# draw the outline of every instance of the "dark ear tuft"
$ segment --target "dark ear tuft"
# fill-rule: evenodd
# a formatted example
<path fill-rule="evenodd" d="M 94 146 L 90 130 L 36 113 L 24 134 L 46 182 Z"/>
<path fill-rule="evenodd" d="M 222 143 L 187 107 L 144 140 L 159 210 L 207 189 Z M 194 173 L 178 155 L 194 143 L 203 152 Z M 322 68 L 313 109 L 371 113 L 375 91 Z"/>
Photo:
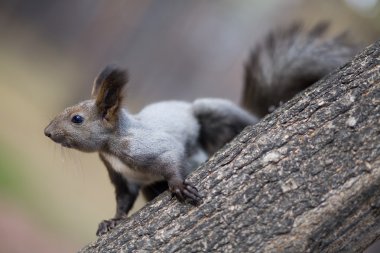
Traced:
<path fill-rule="evenodd" d="M 96 105 L 99 111 L 106 120 L 113 120 L 117 118 L 117 113 L 122 101 L 122 94 L 123 88 L 127 82 L 128 78 L 126 70 L 121 69 L 114 66 L 107 66 L 98 76 L 95 80 L 92 92 L 92 96 L 96 99 Z"/>
<path fill-rule="evenodd" d="M 93 98 L 97 98 L 100 89 L 104 82 L 110 82 L 114 84 L 115 85 L 119 85 L 124 86 L 128 81 L 128 76 L 126 70 L 118 68 L 116 65 L 109 65 L 104 68 L 96 78 L 94 81 L 92 92 L 91 94 Z"/>

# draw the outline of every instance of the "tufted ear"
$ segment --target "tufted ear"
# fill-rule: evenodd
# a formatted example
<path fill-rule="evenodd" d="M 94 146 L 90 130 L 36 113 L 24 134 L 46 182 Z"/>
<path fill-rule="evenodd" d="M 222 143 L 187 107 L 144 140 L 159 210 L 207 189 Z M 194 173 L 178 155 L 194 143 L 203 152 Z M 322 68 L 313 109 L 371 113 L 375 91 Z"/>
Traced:
<path fill-rule="evenodd" d="M 108 121 L 115 122 L 118 116 L 118 112 L 122 102 L 123 97 L 122 94 L 123 89 L 126 84 L 128 80 L 128 76 L 126 70 L 118 68 L 114 66 L 107 66 L 98 76 L 95 80 L 92 91 L 92 97 L 96 100 L 95 104 L 97 108 L 102 117 Z"/>

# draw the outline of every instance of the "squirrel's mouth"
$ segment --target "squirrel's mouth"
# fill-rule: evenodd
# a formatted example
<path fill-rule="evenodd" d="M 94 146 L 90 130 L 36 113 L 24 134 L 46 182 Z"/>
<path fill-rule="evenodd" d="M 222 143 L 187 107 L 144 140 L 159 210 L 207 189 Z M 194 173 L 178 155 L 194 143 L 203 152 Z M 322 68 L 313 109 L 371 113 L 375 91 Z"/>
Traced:
<path fill-rule="evenodd" d="M 73 146 L 71 142 L 62 135 L 52 134 L 48 134 L 50 135 L 47 135 L 51 140 L 58 144 L 61 144 L 63 147 L 68 148 L 73 148 Z"/>
<path fill-rule="evenodd" d="M 72 140 L 65 138 L 64 138 L 59 141 L 55 141 L 60 144 L 62 144 L 60 145 L 66 148 L 75 148 L 75 142 L 72 141 Z"/>
<path fill-rule="evenodd" d="M 68 148 L 72 148 L 72 145 L 71 144 L 66 142 L 61 142 L 63 143 L 60 143 L 63 147 Z"/>

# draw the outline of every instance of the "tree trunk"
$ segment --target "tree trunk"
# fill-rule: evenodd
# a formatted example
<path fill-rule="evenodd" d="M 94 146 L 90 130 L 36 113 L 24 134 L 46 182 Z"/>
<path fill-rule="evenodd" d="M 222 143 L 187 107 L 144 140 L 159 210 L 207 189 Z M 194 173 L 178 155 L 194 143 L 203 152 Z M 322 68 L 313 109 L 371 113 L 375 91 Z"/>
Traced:
<path fill-rule="evenodd" d="M 380 236 L 380 46 L 378 42 L 366 49 L 352 61 L 328 76 L 297 96 L 254 126 L 248 127 L 236 138 L 188 177 L 204 197 L 202 203 L 196 206 L 179 202 L 166 192 L 151 202 L 112 231 L 86 247 L 80 252 L 126 252 L 135 250 L 161 252 L 302 252 L 361 252 Z"/>

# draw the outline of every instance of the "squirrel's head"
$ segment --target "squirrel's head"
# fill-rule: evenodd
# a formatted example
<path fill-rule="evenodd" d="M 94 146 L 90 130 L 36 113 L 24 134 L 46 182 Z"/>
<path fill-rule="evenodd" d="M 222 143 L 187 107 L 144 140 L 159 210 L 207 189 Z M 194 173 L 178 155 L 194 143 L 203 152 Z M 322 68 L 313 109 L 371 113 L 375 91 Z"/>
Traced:
<path fill-rule="evenodd" d="M 73 148 L 87 152 L 92 152 L 100 150 L 106 145 L 109 137 L 117 128 L 119 120 L 119 113 L 123 97 L 122 94 L 123 88 L 128 80 L 126 71 L 112 66 L 108 66 L 101 72 L 95 80 L 92 91 L 92 99 L 84 101 L 76 105 L 67 108 L 55 117 L 45 129 L 44 132 L 46 136 L 65 147 Z"/>

